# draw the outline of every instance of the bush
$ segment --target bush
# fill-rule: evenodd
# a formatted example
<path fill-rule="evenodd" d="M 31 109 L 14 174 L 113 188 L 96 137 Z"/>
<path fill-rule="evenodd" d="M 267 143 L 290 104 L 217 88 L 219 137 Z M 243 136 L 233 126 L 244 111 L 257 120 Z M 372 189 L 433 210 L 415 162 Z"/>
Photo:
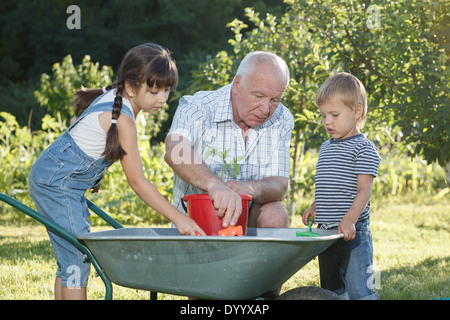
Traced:
<path fill-rule="evenodd" d="M 28 196 L 28 187 L 27 178 L 32 165 L 42 151 L 46 149 L 67 127 L 66 121 L 53 118 L 48 115 L 43 119 L 42 130 L 31 132 L 27 127 L 20 127 L 14 116 L 5 112 L 0 112 L 0 192 L 10 195 L 29 207 L 34 208 L 33 202 Z M 115 163 L 107 172 L 101 184 L 100 193 L 91 195 L 87 193 L 85 197 L 89 198 L 101 208 L 109 213 L 121 223 L 135 223 L 140 221 L 152 223 L 164 223 L 168 222 L 165 218 L 146 205 L 134 192 L 129 186 L 119 163 Z M 164 145 L 156 145 L 151 147 L 145 131 L 147 120 L 145 114 L 140 114 L 136 122 L 138 131 L 138 142 L 145 173 L 163 195 L 171 202 L 173 172 L 164 161 Z M 3 206 L 0 202 L 0 212 L 3 212 Z M 101 220 L 93 218 L 94 224 Z"/>

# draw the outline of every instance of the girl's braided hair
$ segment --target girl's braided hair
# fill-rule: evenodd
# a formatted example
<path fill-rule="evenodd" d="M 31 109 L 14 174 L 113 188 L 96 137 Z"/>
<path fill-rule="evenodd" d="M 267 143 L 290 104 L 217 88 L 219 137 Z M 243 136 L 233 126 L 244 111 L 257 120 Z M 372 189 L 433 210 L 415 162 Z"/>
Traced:
<path fill-rule="evenodd" d="M 176 65 L 168 50 L 156 44 L 151 43 L 147 43 L 131 48 L 125 55 L 122 61 L 117 74 L 117 80 L 112 84 L 106 87 L 106 90 L 116 89 L 112 113 L 112 119 L 116 120 L 120 117 L 122 106 L 122 100 L 125 90 L 125 83 L 129 83 L 136 92 L 145 82 L 149 90 L 155 86 L 162 89 L 176 87 L 178 82 L 178 73 Z M 108 161 L 114 162 L 122 158 L 125 153 L 119 142 L 117 124 L 113 120 L 110 128 L 107 133 L 106 146 L 103 154 Z M 88 108 L 95 99 L 103 93 L 103 89 L 87 89 L 82 87 L 74 92 L 74 104 L 76 117 L 80 116 L 84 110 Z"/>

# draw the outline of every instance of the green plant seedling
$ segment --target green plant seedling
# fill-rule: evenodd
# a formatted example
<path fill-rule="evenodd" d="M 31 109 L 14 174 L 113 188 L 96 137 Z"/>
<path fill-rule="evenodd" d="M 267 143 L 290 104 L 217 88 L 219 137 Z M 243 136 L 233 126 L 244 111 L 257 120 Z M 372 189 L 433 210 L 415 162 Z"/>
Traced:
<path fill-rule="evenodd" d="M 224 175 L 228 175 L 229 179 L 235 180 L 240 171 L 240 165 L 238 162 L 245 158 L 245 156 L 243 156 L 232 158 L 230 162 L 226 161 L 229 156 L 230 150 L 228 149 L 223 152 L 218 151 L 214 148 L 210 146 L 206 146 L 209 150 L 205 153 L 205 161 L 209 156 L 213 155 L 217 155 L 220 159 L 222 163 L 221 177 L 222 181 L 224 179 Z"/>

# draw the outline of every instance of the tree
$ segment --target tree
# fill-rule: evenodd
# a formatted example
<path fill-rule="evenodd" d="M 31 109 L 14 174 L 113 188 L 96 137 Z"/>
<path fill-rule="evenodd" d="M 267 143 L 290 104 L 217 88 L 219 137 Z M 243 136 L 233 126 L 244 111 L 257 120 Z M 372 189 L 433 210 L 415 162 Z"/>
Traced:
<path fill-rule="evenodd" d="M 398 127 L 406 150 L 412 157 L 419 155 L 429 163 L 437 162 L 447 170 L 447 182 L 450 186 L 450 144 L 448 133 L 450 126 L 450 114 L 448 97 L 449 89 L 447 61 L 449 47 L 445 32 L 448 28 L 448 14 L 450 7 L 449 1 L 436 1 L 404 0 L 387 2 L 383 1 L 305 1 L 288 1 L 291 5 L 291 12 L 301 13 L 307 18 L 308 26 L 315 38 L 313 42 L 320 45 L 320 52 L 329 56 L 344 70 L 353 73 L 363 81 L 369 94 L 369 106 L 376 121 L 375 126 L 382 122 L 392 128 Z"/>
<path fill-rule="evenodd" d="M 429 4 L 418 0 L 391 2 L 385 6 L 380 2 L 356 1 L 340 1 L 284 0 L 290 6 L 281 18 L 268 14 L 262 20 L 254 10 L 246 8 L 246 16 L 255 26 L 251 31 L 244 33 L 246 26 L 243 22 L 236 19 L 227 25 L 235 34 L 229 41 L 233 48 L 233 56 L 222 51 L 193 72 L 193 80 L 187 92 L 191 93 L 200 90 L 210 90 L 231 82 L 238 64 L 246 53 L 255 50 L 268 50 L 280 55 L 288 64 L 291 74 L 291 82 L 283 100 L 294 115 L 296 120 L 291 147 L 292 167 L 290 191 L 291 204 L 298 188 L 311 188 L 311 181 L 304 181 L 299 174 L 304 149 L 318 146 L 325 136 L 324 130 L 318 130 L 320 123 L 314 100 L 315 92 L 327 77 L 338 71 L 352 72 L 364 83 L 369 96 L 369 113 L 365 131 L 381 145 L 390 142 L 400 141 L 412 157 L 420 154 L 429 164 L 437 160 L 442 167 L 449 163 L 448 123 L 449 119 L 447 70 L 446 65 L 447 54 L 442 44 L 446 44 L 446 40 L 438 26 L 442 26 L 449 4 L 440 1 Z"/>
<path fill-rule="evenodd" d="M 74 116 L 73 101 L 73 94 L 75 90 L 79 89 L 83 86 L 87 88 L 100 88 L 109 85 L 113 82 L 112 78 L 113 74 L 111 67 L 106 66 L 100 67 L 98 63 L 92 62 L 90 56 L 86 55 L 79 66 L 74 66 L 71 54 L 67 55 L 61 63 L 54 63 L 51 75 L 43 74 L 41 76 L 40 90 L 35 91 L 35 96 L 41 106 L 47 110 L 55 118 L 59 112 L 63 119 L 69 120 Z"/>

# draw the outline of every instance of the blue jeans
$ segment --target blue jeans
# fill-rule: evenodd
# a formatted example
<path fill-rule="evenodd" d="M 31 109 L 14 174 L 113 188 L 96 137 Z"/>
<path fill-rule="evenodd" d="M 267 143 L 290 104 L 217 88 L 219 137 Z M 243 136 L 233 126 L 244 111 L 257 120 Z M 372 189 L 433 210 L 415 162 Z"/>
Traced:
<path fill-rule="evenodd" d="M 378 300 L 379 296 L 373 289 L 373 252 L 372 237 L 370 229 L 370 219 L 356 222 L 356 234 L 355 239 L 348 241 L 340 239 L 319 255 L 319 263 L 321 287 L 329 290 L 341 296 L 341 298 L 354 300 L 359 299 Z"/>
<path fill-rule="evenodd" d="M 66 131 L 41 154 L 32 167 L 28 178 L 30 193 L 38 212 L 76 236 L 90 231 L 90 223 L 88 219 L 89 212 L 84 194 L 86 190 L 91 188 L 97 184 L 110 164 L 103 159 L 95 160 L 86 155 L 75 143 Z M 86 287 L 90 270 L 90 263 L 84 259 L 84 254 L 78 249 L 66 240 L 48 230 L 49 237 L 57 259 L 57 269 L 56 276 L 61 277 L 61 285 L 65 287 Z"/>

